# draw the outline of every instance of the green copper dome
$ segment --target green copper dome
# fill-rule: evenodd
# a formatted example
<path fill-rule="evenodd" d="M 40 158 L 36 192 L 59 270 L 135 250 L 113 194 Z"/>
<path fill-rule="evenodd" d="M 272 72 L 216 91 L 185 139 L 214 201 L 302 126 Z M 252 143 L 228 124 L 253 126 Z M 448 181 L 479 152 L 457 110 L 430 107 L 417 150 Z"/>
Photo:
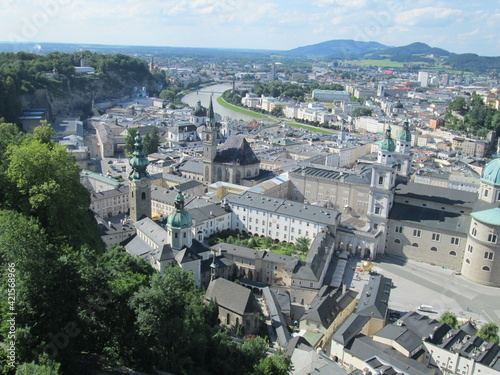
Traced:
<path fill-rule="evenodd" d="M 147 178 L 148 174 L 146 171 L 147 167 L 149 164 L 149 160 L 147 159 L 143 150 L 142 137 L 138 131 L 135 140 L 135 147 L 132 159 L 128 162 L 132 168 L 132 170 L 129 175 L 129 179 L 137 181 L 143 178 Z"/>
<path fill-rule="evenodd" d="M 495 185 L 500 185 L 500 159 L 494 159 L 485 166 L 487 167 L 484 168 L 482 176 L 481 181 Z"/>
<path fill-rule="evenodd" d="M 396 147 L 395 143 L 391 136 L 391 129 L 390 125 L 389 125 L 386 130 L 385 137 L 379 144 L 379 149 L 382 151 L 390 152 L 394 152 Z"/>
<path fill-rule="evenodd" d="M 193 110 L 191 114 L 196 117 L 205 117 L 207 116 L 207 112 L 205 108 L 201 106 L 201 101 L 199 100 L 198 99 L 196 107 Z"/>
<path fill-rule="evenodd" d="M 167 219 L 167 225 L 169 228 L 178 229 L 190 228 L 192 225 L 192 218 L 190 214 L 184 209 L 184 197 L 179 190 L 174 203 L 175 207 L 175 211 L 170 214 Z"/>
<path fill-rule="evenodd" d="M 402 142 L 411 142 L 411 133 L 409 129 L 409 123 L 407 119 L 406 119 L 404 123 L 403 129 L 398 135 L 398 140 Z"/>

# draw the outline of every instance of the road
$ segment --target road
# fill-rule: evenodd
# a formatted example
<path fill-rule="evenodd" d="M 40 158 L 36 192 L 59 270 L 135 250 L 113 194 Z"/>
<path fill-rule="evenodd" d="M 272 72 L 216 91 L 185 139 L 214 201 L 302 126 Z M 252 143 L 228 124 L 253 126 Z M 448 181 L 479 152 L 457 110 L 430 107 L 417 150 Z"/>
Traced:
<path fill-rule="evenodd" d="M 473 319 L 482 323 L 493 321 L 500 325 L 500 292 L 498 288 L 484 286 L 469 281 L 460 275 L 456 275 L 454 271 L 415 261 L 408 260 L 404 263 L 395 258 L 380 255 L 374 263 L 373 270 L 392 279 L 395 286 L 391 291 L 389 306 L 393 310 L 404 311 L 416 310 L 418 306 L 423 304 L 432 306 L 435 313 L 425 313 L 437 319 L 445 311 L 451 311 L 461 320 Z M 361 280 L 357 280 L 355 275 L 351 274 L 352 280 L 351 286 L 360 293 L 369 275 L 365 271 L 358 275 Z M 361 261 L 352 260 L 348 270 L 360 268 Z"/>

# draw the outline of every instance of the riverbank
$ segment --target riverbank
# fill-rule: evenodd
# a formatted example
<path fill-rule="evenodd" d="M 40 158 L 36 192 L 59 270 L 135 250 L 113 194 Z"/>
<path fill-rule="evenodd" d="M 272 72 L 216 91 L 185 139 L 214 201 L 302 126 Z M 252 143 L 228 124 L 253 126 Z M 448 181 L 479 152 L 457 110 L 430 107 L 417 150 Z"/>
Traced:
<path fill-rule="evenodd" d="M 263 114 L 258 112 L 254 112 L 234 105 L 229 103 L 222 98 L 222 96 L 220 96 L 216 99 L 217 103 L 226 108 L 236 112 L 241 113 L 248 116 L 253 116 L 260 119 L 266 119 L 273 122 L 279 122 L 280 120 L 271 116 Z M 331 134 L 335 132 L 330 130 L 302 124 L 294 122 L 285 122 L 289 126 L 294 127 L 313 132 L 321 133 L 326 134 Z"/>
<path fill-rule="evenodd" d="M 270 116 L 256 112 L 255 112 L 248 110 L 242 108 L 229 103 L 222 98 L 222 96 L 218 96 L 216 100 L 218 104 L 226 108 L 236 112 L 241 113 L 245 115 L 252 116 L 259 119 L 267 119 L 273 122 L 277 122 L 277 120 L 270 117 Z"/>

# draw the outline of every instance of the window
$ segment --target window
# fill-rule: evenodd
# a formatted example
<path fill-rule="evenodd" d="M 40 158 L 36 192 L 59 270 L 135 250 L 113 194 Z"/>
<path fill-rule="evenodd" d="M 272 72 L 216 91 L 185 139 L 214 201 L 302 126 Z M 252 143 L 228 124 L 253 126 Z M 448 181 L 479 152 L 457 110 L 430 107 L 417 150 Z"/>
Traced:
<path fill-rule="evenodd" d="M 383 184 L 383 179 L 385 179 L 381 176 L 379 176 L 378 184 Z"/>
<path fill-rule="evenodd" d="M 293 234 L 294 230 L 294 227 L 291 227 L 291 231 Z"/>
<path fill-rule="evenodd" d="M 287 226 L 284 226 L 284 230 L 287 231 Z"/>
<path fill-rule="evenodd" d="M 490 271 L 490 267 L 488 266 L 484 266 L 483 265 L 482 270 L 485 271 L 489 272 Z"/>
<path fill-rule="evenodd" d="M 487 197 L 488 195 L 488 190 L 485 190 L 484 193 L 484 197 Z"/>
<path fill-rule="evenodd" d="M 433 251 L 437 251 L 437 248 L 433 246 L 433 248 L 432 246 L 430 250 Z"/>
<path fill-rule="evenodd" d="M 449 254 L 451 256 L 455 256 L 458 254 L 454 251 L 450 251 Z"/>
<path fill-rule="evenodd" d="M 412 247 L 418 247 L 420 246 L 416 243 L 412 243 Z"/>
<path fill-rule="evenodd" d="M 467 250 L 470 254 L 471 253 L 473 252 L 473 246 L 469 244 Z"/>
<path fill-rule="evenodd" d="M 497 242 L 497 235 L 495 234 L 491 234 L 491 232 L 488 236 L 488 242 L 495 243 Z"/>
<path fill-rule="evenodd" d="M 259 224 L 259 219 L 256 219 L 256 224 Z"/>
<path fill-rule="evenodd" d="M 375 214 L 380 214 L 380 207 L 376 207 L 375 210 Z"/>
<path fill-rule="evenodd" d="M 402 233 L 403 227 L 401 226 L 395 226 L 395 232 L 398 233 Z"/>
<path fill-rule="evenodd" d="M 301 233 L 301 229 L 300 230 L 299 228 L 298 233 L 300 236 L 302 232 Z"/>
<path fill-rule="evenodd" d="M 276 229 L 280 230 L 279 229 L 279 224 L 277 224 L 276 227 Z"/>
<path fill-rule="evenodd" d="M 492 252 L 485 252 L 484 255 L 484 259 L 491 260 L 495 259 L 494 258 L 494 253 Z"/>
<path fill-rule="evenodd" d="M 440 240 L 440 234 L 436 233 L 432 233 L 432 241 L 436 241 L 439 242 Z"/>
<path fill-rule="evenodd" d="M 394 239 L 394 243 L 398 243 L 398 244 L 402 242 L 398 239 Z"/>
<path fill-rule="evenodd" d="M 415 229 L 414 228 L 413 235 L 415 237 L 416 237 L 420 238 L 421 236 L 421 230 Z"/>
<path fill-rule="evenodd" d="M 468 259 L 466 259 L 466 263 L 469 264 L 470 264 L 470 260 Z"/>
<path fill-rule="evenodd" d="M 459 238 L 455 237 L 451 237 L 451 244 L 454 245 L 459 245 Z"/>
<path fill-rule="evenodd" d="M 250 216 L 249 220 L 250 224 L 252 222 L 252 218 Z"/>
<path fill-rule="evenodd" d="M 471 233 L 473 237 L 474 235 L 474 238 L 477 234 L 477 228 L 472 228 Z"/>

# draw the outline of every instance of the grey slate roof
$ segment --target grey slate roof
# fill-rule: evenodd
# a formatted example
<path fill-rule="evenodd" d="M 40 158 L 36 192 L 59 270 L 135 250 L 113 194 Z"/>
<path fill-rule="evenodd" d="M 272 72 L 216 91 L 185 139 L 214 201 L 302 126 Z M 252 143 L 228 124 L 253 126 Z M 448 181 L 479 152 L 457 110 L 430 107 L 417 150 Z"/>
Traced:
<path fill-rule="evenodd" d="M 263 289 L 263 296 L 265 300 L 269 312 L 269 316 L 272 322 L 272 325 L 276 332 L 277 337 L 280 347 L 286 348 L 290 339 L 290 336 L 286 322 L 281 310 L 275 294 L 271 290 L 268 286 Z"/>
<path fill-rule="evenodd" d="M 184 172 L 199 174 L 203 174 L 203 163 L 191 160 L 187 161 L 182 163 L 183 164 L 178 167 L 179 171 Z"/>
<path fill-rule="evenodd" d="M 341 213 L 335 210 L 306 204 L 279 198 L 275 198 L 247 191 L 242 194 L 236 194 L 230 193 L 223 198 L 230 204 L 240 205 L 273 213 L 299 219 L 306 221 L 315 222 L 326 225 L 335 224 L 337 218 Z"/>
<path fill-rule="evenodd" d="M 399 197 L 405 197 L 415 199 L 419 199 L 423 201 L 430 201 L 448 205 L 461 206 L 467 208 L 472 208 L 477 199 L 477 193 L 470 192 L 428 185 L 424 185 L 416 183 L 409 182 L 405 184 L 400 184 L 396 187 L 395 194 Z"/>
<path fill-rule="evenodd" d="M 356 312 L 357 314 L 367 316 L 372 318 L 385 319 L 387 312 L 392 282 L 391 280 L 381 275 L 371 275 L 368 283 L 364 286 Z"/>
<path fill-rule="evenodd" d="M 345 346 L 360 333 L 363 328 L 368 322 L 371 317 L 359 315 L 353 312 L 346 320 L 337 330 L 332 337 L 334 341 Z"/>
<path fill-rule="evenodd" d="M 344 310 L 352 301 L 356 299 L 358 293 L 350 289 L 343 294 L 341 289 L 336 289 L 331 287 L 325 286 L 320 291 L 312 303 L 310 309 L 306 311 L 302 319 L 314 322 L 322 325 L 326 330 L 336 318 L 338 314 Z"/>
<path fill-rule="evenodd" d="M 410 353 L 414 351 L 419 348 L 422 344 L 422 338 L 415 333 L 410 330 L 406 327 L 402 326 L 398 326 L 393 324 L 388 324 L 376 333 L 374 336 L 389 339 L 396 342 Z"/>
<path fill-rule="evenodd" d="M 451 212 L 444 210 L 438 210 L 425 207 L 415 206 L 407 204 L 395 202 L 389 214 L 389 219 L 405 222 L 425 227 L 435 228 L 438 226 L 443 229 L 462 233 L 467 231 L 470 225 L 470 216 Z"/>
<path fill-rule="evenodd" d="M 216 300 L 218 305 L 235 313 L 242 316 L 247 313 L 253 313 L 260 312 L 260 308 L 250 289 L 241 286 L 222 278 L 218 278 L 210 282 L 205 295 L 205 299 L 210 300 Z"/>
<path fill-rule="evenodd" d="M 261 163 L 255 155 L 253 151 L 248 143 L 243 136 L 237 135 L 231 135 L 226 141 L 217 153 L 214 162 L 219 163 L 236 163 L 240 165 L 249 165 Z"/>
<path fill-rule="evenodd" d="M 388 345 L 377 342 L 366 336 L 360 336 L 355 338 L 352 343 L 347 345 L 344 349 L 350 354 L 364 361 L 376 356 L 392 366 L 412 375 L 425 375 L 434 373 L 435 369 L 429 368 L 417 361 L 403 355 Z"/>

